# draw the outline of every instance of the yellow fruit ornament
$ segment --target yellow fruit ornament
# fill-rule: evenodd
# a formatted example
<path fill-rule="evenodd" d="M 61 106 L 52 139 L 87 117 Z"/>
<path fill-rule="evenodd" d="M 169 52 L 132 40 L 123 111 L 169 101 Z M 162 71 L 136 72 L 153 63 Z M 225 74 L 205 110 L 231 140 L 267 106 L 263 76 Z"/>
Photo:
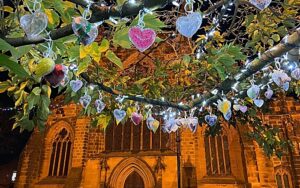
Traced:
<path fill-rule="evenodd" d="M 33 73 L 35 77 L 39 80 L 44 76 L 47 75 L 53 71 L 55 67 L 55 62 L 50 58 L 42 58 L 38 64 L 37 64 Z"/>

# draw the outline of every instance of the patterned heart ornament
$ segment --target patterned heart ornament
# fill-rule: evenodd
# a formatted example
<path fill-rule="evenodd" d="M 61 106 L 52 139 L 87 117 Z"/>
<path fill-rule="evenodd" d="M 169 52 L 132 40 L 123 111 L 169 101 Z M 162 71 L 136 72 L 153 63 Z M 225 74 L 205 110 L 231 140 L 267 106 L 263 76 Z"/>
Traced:
<path fill-rule="evenodd" d="M 80 80 L 71 80 L 70 82 L 70 86 L 73 92 L 76 92 L 80 90 L 83 85 L 83 82 Z"/>
<path fill-rule="evenodd" d="M 101 99 L 97 99 L 97 101 L 96 99 L 94 104 L 96 108 L 97 113 L 101 113 L 104 109 L 106 105 Z"/>
<path fill-rule="evenodd" d="M 87 94 L 86 94 L 80 98 L 79 101 L 80 103 L 83 107 L 84 108 L 86 109 L 89 105 L 91 101 L 91 96 Z"/>
<path fill-rule="evenodd" d="M 258 85 L 252 84 L 251 86 L 247 91 L 247 96 L 252 99 L 254 99 L 258 97 L 259 95 L 260 89 Z"/>
<path fill-rule="evenodd" d="M 228 112 L 230 110 L 231 106 L 231 102 L 229 100 L 225 99 L 221 100 L 223 101 L 219 100 L 218 101 L 218 110 L 222 112 L 223 114 Z"/>
<path fill-rule="evenodd" d="M 140 52 L 144 52 L 146 50 L 155 42 L 156 34 L 154 30 L 150 29 L 144 29 L 140 27 L 136 26 L 131 28 L 130 28 L 128 33 L 129 37 L 129 38 L 132 43 Z"/>
<path fill-rule="evenodd" d="M 165 120 L 163 128 L 163 131 L 168 133 L 175 132 L 176 132 L 179 127 L 178 124 L 178 122 L 179 124 L 178 119 L 172 118 L 168 118 L 170 119 Z"/>
<path fill-rule="evenodd" d="M 215 115 L 206 115 L 205 117 L 205 121 L 206 121 L 208 125 L 213 126 L 216 124 L 217 120 L 217 116 Z"/>
<path fill-rule="evenodd" d="M 261 107 L 263 107 L 261 106 L 265 103 L 264 102 L 262 99 L 255 99 L 254 102 L 255 105 L 260 108 Z"/>
<path fill-rule="evenodd" d="M 284 72 L 280 70 L 275 70 L 272 74 L 272 79 L 274 83 L 276 83 L 277 86 L 282 87 L 283 87 L 283 86 L 286 82 L 290 82 L 291 80 L 291 78 Z"/>
<path fill-rule="evenodd" d="M 268 7 L 272 1 L 273 0 L 250 0 L 251 5 L 252 4 L 259 9 L 262 10 Z"/>
<path fill-rule="evenodd" d="M 232 111 L 231 110 L 227 111 L 229 112 L 223 113 L 223 116 L 228 122 L 229 120 L 232 116 Z"/>
<path fill-rule="evenodd" d="M 184 36 L 190 38 L 198 31 L 202 23 L 202 17 L 200 13 L 198 12 L 194 12 L 190 13 L 186 16 L 179 17 L 176 22 L 176 27 L 179 33 Z"/>
<path fill-rule="evenodd" d="M 36 37 L 43 32 L 46 28 L 48 24 L 48 19 L 46 14 L 42 12 L 38 11 L 37 11 L 32 14 L 27 14 L 21 17 L 20 22 L 20 24 L 22 28 L 26 34 L 28 38 L 32 39 Z"/>
<path fill-rule="evenodd" d="M 95 40 L 98 35 L 98 30 L 97 26 L 87 21 L 85 18 L 81 17 L 75 17 L 77 18 L 73 18 L 72 24 L 72 28 L 74 33 L 78 38 L 79 42 L 80 42 L 84 45 L 87 45 L 91 43 Z"/>
<path fill-rule="evenodd" d="M 197 129 L 199 123 L 198 122 L 198 118 L 196 117 L 188 117 L 187 120 L 187 124 L 188 128 L 193 132 L 191 133 L 195 133 Z"/>
<path fill-rule="evenodd" d="M 271 99 L 273 95 L 274 91 L 273 93 L 273 89 L 272 91 L 269 87 L 266 92 L 264 94 L 267 99 Z"/>
<path fill-rule="evenodd" d="M 115 109 L 113 113 L 117 123 L 117 125 L 125 118 L 126 114 L 127 113 L 123 110 L 119 109 Z"/>
<path fill-rule="evenodd" d="M 143 118 L 143 115 L 139 113 L 135 112 L 133 112 L 131 116 L 131 118 L 132 122 L 136 125 L 138 125 L 142 122 Z"/>
<path fill-rule="evenodd" d="M 291 77 L 297 80 L 300 80 L 300 68 L 298 68 L 294 69 L 291 73 Z"/>
<path fill-rule="evenodd" d="M 149 130 L 153 131 L 155 133 L 157 130 L 160 124 L 158 120 L 155 119 L 151 116 L 149 116 L 146 121 L 147 126 Z"/>
<path fill-rule="evenodd" d="M 248 109 L 247 106 L 241 105 L 240 106 L 239 110 L 243 113 L 245 113 L 247 110 Z"/>

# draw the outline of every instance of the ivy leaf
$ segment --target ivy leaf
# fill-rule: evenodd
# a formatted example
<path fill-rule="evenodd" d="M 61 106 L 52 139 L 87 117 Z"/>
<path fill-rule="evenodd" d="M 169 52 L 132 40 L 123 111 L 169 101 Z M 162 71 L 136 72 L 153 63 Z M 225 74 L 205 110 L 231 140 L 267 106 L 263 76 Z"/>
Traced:
<path fill-rule="evenodd" d="M 123 28 L 115 32 L 113 38 L 113 43 L 114 45 L 118 45 L 122 47 L 122 48 L 129 49 L 131 48 L 131 42 L 128 35 L 129 29 L 129 27 L 123 27 Z"/>
<path fill-rule="evenodd" d="M 53 29 L 57 27 L 58 26 L 60 22 L 60 18 L 58 14 L 57 14 L 55 10 L 51 9 L 45 9 L 45 14 L 47 15 L 48 19 L 48 26 L 46 26 L 50 29 Z"/>
<path fill-rule="evenodd" d="M 27 78 L 31 77 L 29 75 L 21 65 L 16 62 L 13 61 L 9 59 L 9 57 L 5 55 L 1 54 L 0 55 L 0 66 L 5 67 L 14 73 L 21 78 Z"/>
<path fill-rule="evenodd" d="M 102 52 L 100 53 L 105 52 L 109 49 L 109 41 L 108 40 L 104 38 L 101 43 L 99 47 L 99 52 Z"/>
<path fill-rule="evenodd" d="M 113 51 L 109 50 L 108 50 L 105 55 L 106 59 L 107 58 L 116 65 L 120 68 L 123 69 L 123 65 L 119 57 L 117 57 L 115 53 Z"/>
<path fill-rule="evenodd" d="M 29 111 L 35 106 L 39 103 L 40 99 L 40 96 L 38 95 L 33 94 L 35 93 L 31 93 L 27 98 L 28 107 Z"/>
<path fill-rule="evenodd" d="M 11 86 L 9 82 L 7 81 L 3 81 L 5 82 L 0 82 L 0 93 L 3 93 Z"/>
<path fill-rule="evenodd" d="M 28 119 L 28 117 L 25 118 L 18 122 L 19 126 L 23 129 L 30 131 L 32 131 L 34 127 L 34 123 L 33 121 Z"/>
<path fill-rule="evenodd" d="M 98 120 L 97 125 L 104 129 L 104 131 L 106 130 L 107 126 L 108 126 L 110 121 L 111 121 L 111 116 L 109 115 L 101 114 L 98 118 Z"/>
<path fill-rule="evenodd" d="M 40 95 L 41 91 L 41 88 L 37 87 L 35 87 L 32 91 L 32 93 L 36 95 Z"/>
<path fill-rule="evenodd" d="M 88 67 L 90 62 L 91 62 L 91 58 L 87 56 L 88 57 L 83 58 L 79 64 L 78 69 L 76 73 L 76 76 L 79 76 L 81 73 L 86 71 Z"/>

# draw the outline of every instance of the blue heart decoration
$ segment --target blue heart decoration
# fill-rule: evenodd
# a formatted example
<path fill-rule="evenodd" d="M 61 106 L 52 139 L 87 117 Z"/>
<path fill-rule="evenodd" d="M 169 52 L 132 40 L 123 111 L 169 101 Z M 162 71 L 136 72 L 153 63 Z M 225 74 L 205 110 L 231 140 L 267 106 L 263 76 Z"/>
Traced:
<path fill-rule="evenodd" d="M 188 120 L 187 121 L 189 129 L 194 133 L 196 132 L 198 125 L 198 118 L 196 117 L 190 117 L 186 119 Z"/>
<path fill-rule="evenodd" d="M 94 102 L 97 112 L 97 113 L 101 113 L 104 109 L 106 105 L 101 99 L 99 99 L 95 100 L 95 104 Z"/>
<path fill-rule="evenodd" d="M 230 110 L 228 110 L 228 112 L 223 114 L 224 118 L 228 121 L 232 116 L 232 111 Z"/>
<path fill-rule="evenodd" d="M 79 101 L 82 106 L 86 109 L 90 103 L 91 101 L 91 96 L 86 94 L 80 98 Z"/>
<path fill-rule="evenodd" d="M 288 91 L 289 87 L 289 82 L 285 82 L 282 87 L 284 91 Z"/>
<path fill-rule="evenodd" d="M 208 125 L 213 126 L 216 124 L 217 120 L 217 116 L 215 115 L 206 115 L 205 117 L 205 121 L 206 121 Z"/>
<path fill-rule="evenodd" d="M 262 10 L 268 7 L 270 4 L 272 0 L 250 0 L 251 5 L 252 4 L 259 9 Z"/>
<path fill-rule="evenodd" d="M 251 85 L 251 86 L 247 91 L 247 96 L 252 99 L 254 99 L 258 97 L 259 95 L 260 89 L 258 85 L 253 85 L 255 84 Z"/>
<path fill-rule="evenodd" d="M 264 102 L 262 99 L 255 99 L 254 102 L 255 105 L 260 108 L 261 107 L 263 107 L 261 106 L 265 103 Z"/>
<path fill-rule="evenodd" d="M 176 22 L 176 27 L 179 33 L 184 36 L 190 38 L 198 31 L 202 23 L 202 17 L 200 13 L 198 12 L 194 12 L 190 13 L 186 16 L 179 17 Z"/>
<path fill-rule="evenodd" d="M 70 86 L 73 92 L 77 92 L 80 88 L 81 90 L 81 88 L 83 84 L 84 83 L 80 80 L 71 80 L 70 82 Z"/>
<path fill-rule="evenodd" d="M 300 80 L 300 68 L 298 68 L 294 69 L 291 73 L 291 77 L 297 80 Z"/>
<path fill-rule="evenodd" d="M 121 121 L 123 120 L 126 115 L 126 112 L 123 110 L 119 109 L 115 109 L 113 113 L 116 120 L 117 120 L 117 124 Z"/>

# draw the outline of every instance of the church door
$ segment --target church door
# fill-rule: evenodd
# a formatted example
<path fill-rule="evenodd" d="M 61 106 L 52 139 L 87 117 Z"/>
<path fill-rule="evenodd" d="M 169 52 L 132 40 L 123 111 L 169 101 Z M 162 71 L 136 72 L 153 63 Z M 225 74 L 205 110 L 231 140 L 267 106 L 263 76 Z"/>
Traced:
<path fill-rule="evenodd" d="M 142 178 L 137 172 L 133 171 L 127 178 L 124 185 L 124 188 L 144 188 L 145 186 L 144 187 L 144 182 Z"/>

